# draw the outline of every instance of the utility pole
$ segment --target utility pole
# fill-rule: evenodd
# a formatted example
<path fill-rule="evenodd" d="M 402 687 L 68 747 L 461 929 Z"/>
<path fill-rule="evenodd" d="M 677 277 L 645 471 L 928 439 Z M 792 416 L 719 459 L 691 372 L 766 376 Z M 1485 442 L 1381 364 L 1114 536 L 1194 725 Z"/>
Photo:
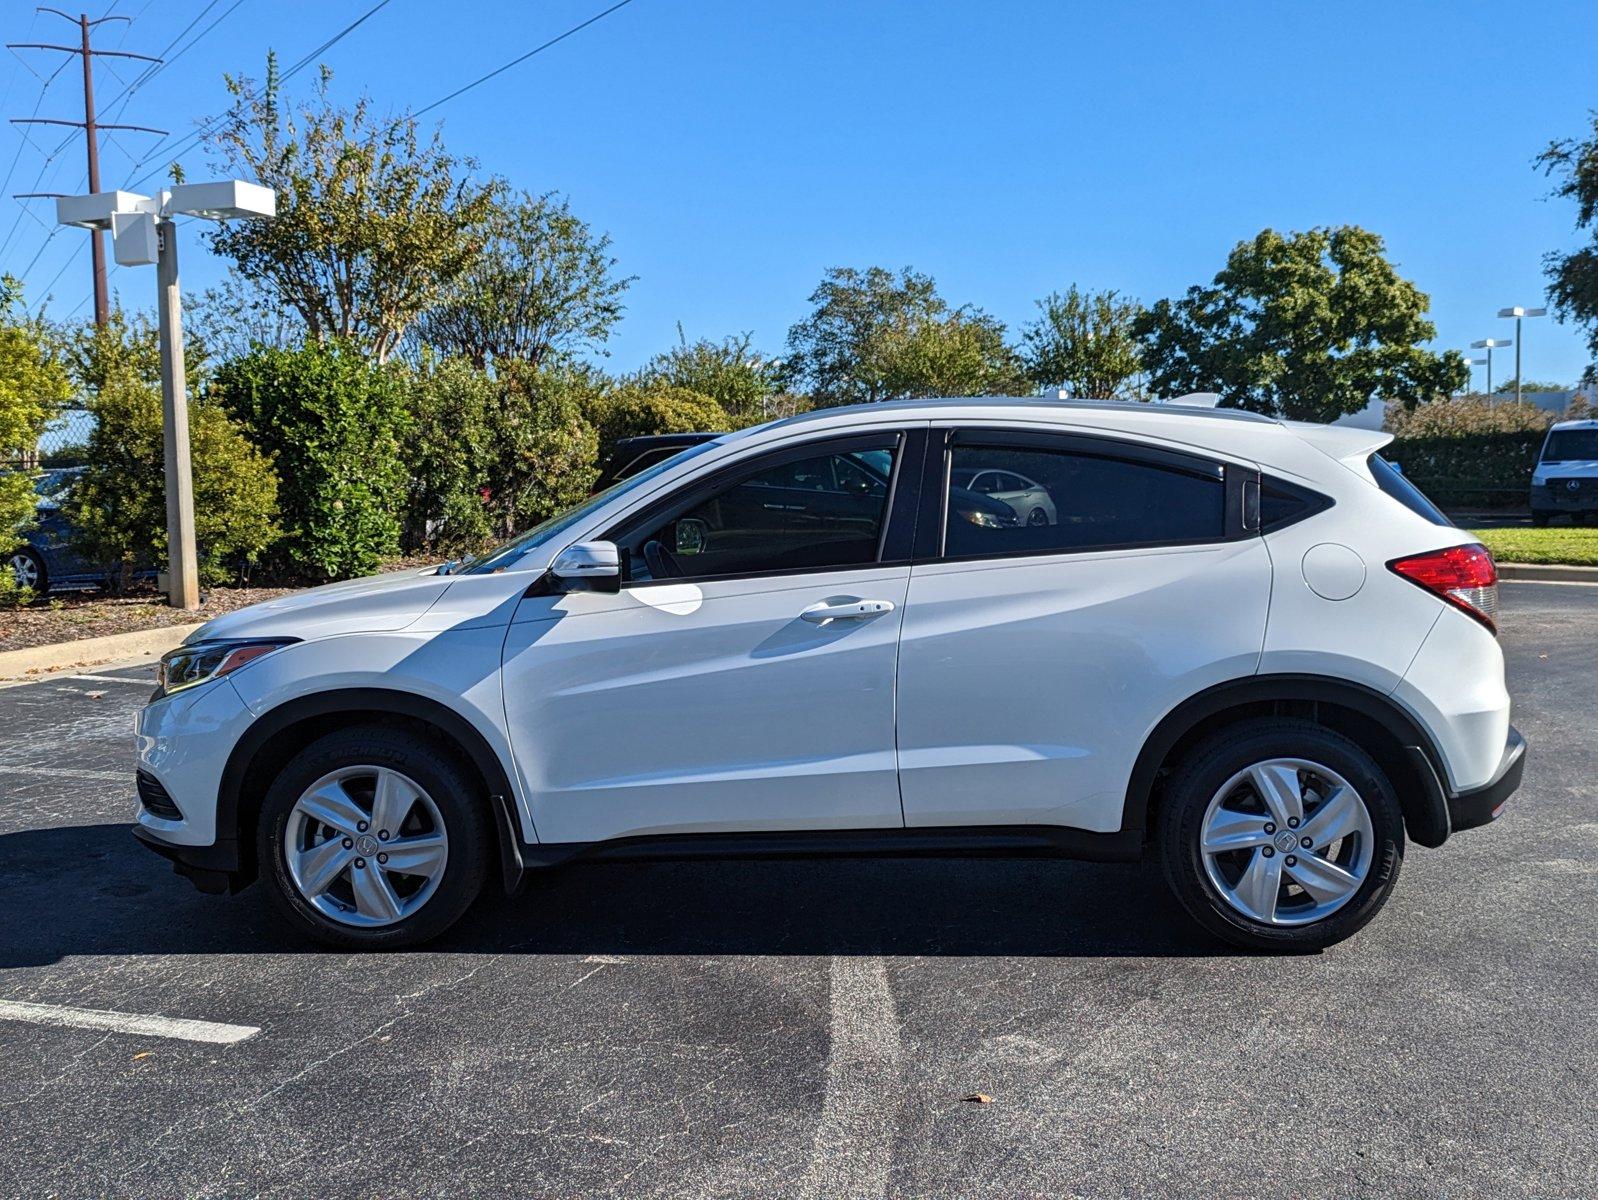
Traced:
<path fill-rule="evenodd" d="M 81 43 L 77 46 L 40 43 L 8 43 L 9 49 L 38 49 L 79 54 L 82 60 L 84 99 L 84 120 L 80 122 L 51 118 L 13 118 L 11 123 L 22 125 L 33 124 L 62 125 L 84 129 L 86 139 L 88 188 L 91 194 L 100 192 L 98 132 L 103 129 L 135 131 L 164 135 L 167 131 L 129 124 L 101 124 L 97 122 L 94 100 L 92 58 L 96 56 L 131 58 L 159 65 L 159 58 L 123 51 L 98 50 L 91 47 L 91 28 L 107 21 L 132 21 L 126 16 L 108 16 L 91 21 L 85 13 L 76 18 L 58 9 L 42 6 L 35 10 L 59 16 L 79 26 Z M 97 326 L 104 326 L 110 317 L 103 229 L 91 229 L 91 244 L 95 321 Z M 49 193 L 22 193 L 14 197 L 20 199 L 55 197 Z"/>

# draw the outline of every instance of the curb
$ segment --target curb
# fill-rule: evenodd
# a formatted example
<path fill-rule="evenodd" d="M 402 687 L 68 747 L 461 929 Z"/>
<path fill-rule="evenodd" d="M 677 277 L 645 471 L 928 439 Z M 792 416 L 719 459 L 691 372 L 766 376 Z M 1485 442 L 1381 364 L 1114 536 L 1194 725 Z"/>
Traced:
<path fill-rule="evenodd" d="M 199 622 L 130 632 L 0 652 L 0 681 L 24 679 L 68 668 L 93 666 L 124 659 L 156 657 L 179 645 L 188 634 L 201 626 Z"/>
<path fill-rule="evenodd" d="M 1501 563 L 1497 565 L 1500 580 L 1598 584 L 1598 567 L 1569 565 L 1543 564 Z"/>

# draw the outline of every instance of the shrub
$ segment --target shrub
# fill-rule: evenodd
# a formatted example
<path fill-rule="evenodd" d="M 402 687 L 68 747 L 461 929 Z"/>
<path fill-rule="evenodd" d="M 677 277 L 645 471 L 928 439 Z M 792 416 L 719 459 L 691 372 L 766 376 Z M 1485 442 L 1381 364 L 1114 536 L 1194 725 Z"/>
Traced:
<path fill-rule="evenodd" d="M 33 602 L 36 597 L 32 589 L 20 583 L 7 565 L 0 564 L 0 610 L 21 608 Z"/>
<path fill-rule="evenodd" d="M 21 314 L 20 286 L 11 277 L 0 278 L 0 462 L 31 455 L 50 416 L 70 395 L 70 382 L 58 355 L 58 347 L 43 321 Z M 31 477 L 22 471 L 0 472 L 0 543 L 7 543 L 32 520 L 35 498 Z"/>
<path fill-rule="evenodd" d="M 409 426 L 402 455 L 409 477 L 402 543 L 407 553 L 478 550 L 493 532 L 492 514 L 483 494 L 493 475 L 497 421 L 502 408 L 494 381 L 462 359 L 452 359 L 439 363 L 424 361 L 406 385 Z"/>
<path fill-rule="evenodd" d="M 167 552 L 162 399 L 156 385 L 127 375 L 107 381 L 91 402 L 96 424 L 86 445 L 85 469 L 67 499 L 68 516 L 79 532 L 79 548 L 91 561 L 132 566 L 166 562 Z M 215 585 L 239 574 L 242 567 L 255 562 L 281 535 L 275 519 L 279 483 L 269 458 L 250 443 L 241 427 L 212 399 L 202 397 L 190 404 L 189 418 L 199 576 L 205 585 Z"/>
<path fill-rule="evenodd" d="M 1443 507 L 1505 507 L 1524 506 L 1528 503 L 1530 478 L 1545 437 L 1543 429 L 1427 437 L 1406 437 L 1396 440 L 1383 454 L 1400 465 L 1406 476 Z"/>
<path fill-rule="evenodd" d="M 399 450 L 408 425 L 405 378 L 398 371 L 376 366 L 346 346 L 309 344 L 297 350 L 260 348 L 219 368 L 215 383 L 229 410 L 245 422 L 255 443 L 275 456 L 281 484 L 279 498 L 287 558 L 295 569 L 314 578 L 341 578 L 369 573 L 398 550 L 408 477 Z"/>
<path fill-rule="evenodd" d="M 1556 417 L 1531 403 L 1508 401 L 1492 403 L 1479 394 L 1454 398 L 1439 398 L 1408 408 L 1392 402 L 1387 406 L 1385 426 L 1400 438 L 1442 437 L 1546 430 Z"/>
<path fill-rule="evenodd" d="M 620 438 L 668 433 L 729 430 L 732 426 L 731 418 L 716 401 L 700 393 L 683 388 L 630 383 L 594 395 L 587 401 L 587 416 L 597 431 L 600 449 L 607 452 Z"/>
<path fill-rule="evenodd" d="M 500 366 L 498 407 L 494 436 L 496 448 L 489 500 L 497 533 L 507 537 L 522 531 L 582 501 L 589 493 L 597 473 L 598 436 L 584 413 L 597 385 L 594 376 L 586 370 L 566 367 L 537 368 L 525 363 L 505 363 Z"/>

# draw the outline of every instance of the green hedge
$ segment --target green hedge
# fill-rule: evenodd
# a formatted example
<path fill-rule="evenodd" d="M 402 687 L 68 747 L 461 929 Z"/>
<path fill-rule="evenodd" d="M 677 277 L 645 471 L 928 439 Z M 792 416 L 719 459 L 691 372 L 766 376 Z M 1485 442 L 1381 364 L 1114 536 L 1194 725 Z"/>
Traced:
<path fill-rule="evenodd" d="M 1438 504 L 1447 507 L 1527 507 L 1530 481 L 1546 431 L 1536 430 L 1443 437 L 1400 438 L 1383 451 L 1385 457 L 1399 464 L 1406 476 Z"/>

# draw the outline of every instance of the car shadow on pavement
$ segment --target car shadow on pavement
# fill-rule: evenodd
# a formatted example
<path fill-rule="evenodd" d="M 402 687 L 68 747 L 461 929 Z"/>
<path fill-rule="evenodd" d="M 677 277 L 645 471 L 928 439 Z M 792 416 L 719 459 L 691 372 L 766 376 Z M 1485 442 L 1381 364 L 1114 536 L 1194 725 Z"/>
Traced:
<path fill-rule="evenodd" d="M 1100 864 L 1037 858 L 917 858 L 615 863 L 575 864 L 535 876 L 517 898 L 486 897 L 450 932 L 422 950 L 435 953 L 674 955 L 816 955 L 1164 957 L 1238 954 L 1197 927 L 1171 897 L 1155 864 Z M 203 896 L 134 842 L 127 825 L 102 824 L 30 830 L 0 835 L 0 888 L 9 915 L 0 927 L 0 968 L 17 968 L 94 955 L 293 953 L 317 951 L 271 915 L 258 885 L 232 897 Z"/>

